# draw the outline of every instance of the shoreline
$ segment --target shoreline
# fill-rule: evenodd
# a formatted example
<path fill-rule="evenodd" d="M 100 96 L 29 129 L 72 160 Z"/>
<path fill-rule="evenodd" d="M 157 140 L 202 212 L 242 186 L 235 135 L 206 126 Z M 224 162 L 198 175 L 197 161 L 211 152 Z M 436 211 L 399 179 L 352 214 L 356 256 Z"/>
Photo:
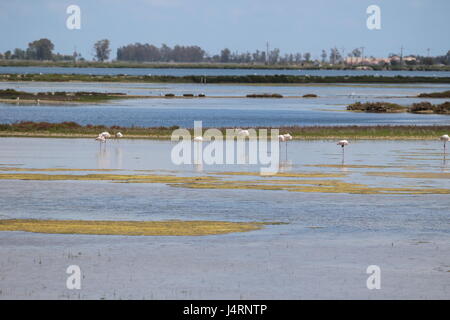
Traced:
<path fill-rule="evenodd" d="M 98 136 L 99 132 L 108 132 L 114 136 L 118 131 L 123 134 L 123 139 L 170 140 L 174 131 L 178 129 L 188 130 L 177 134 L 184 136 L 189 135 L 191 139 L 195 134 L 193 128 L 181 128 L 180 126 L 160 127 L 134 127 L 95 125 L 81 125 L 75 122 L 64 122 L 58 123 L 23 121 L 18 123 L 0 123 L 0 137 L 26 137 L 49 138 L 94 138 Z M 328 140 L 335 139 L 378 140 L 384 139 L 393 140 L 430 140 L 437 139 L 441 136 L 450 132 L 450 125 L 418 126 L 412 125 L 408 126 L 404 125 L 390 126 L 391 125 L 363 126 L 353 125 L 355 126 L 293 126 L 271 127 L 246 127 L 247 130 L 255 130 L 257 135 L 259 129 L 264 129 L 268 130 L 275 129 L 279 130 L 279 134 L 283 134 L 290 133 L 294 140 Z M 213 129 L 218 129 L 226 139 L 227 134 L 227 130 L 234 129 L 231 127 L 221 127 Z M 202 130 L 202 134 L 207 130 L 212 128 L 204 127 Z"/>
<path fill-rule="evenodd" d="M 293 140 L 305 141 L 312 140 L 310 141 L 325 140 L 335 140 L 344 138 L 355 140 L 429 140 L 439 140 L 437 136 L 432 135 L 402 136 L 365 136 L 337 135 L 333 136 L 300 136 L 293 137 Z M 0 131 L 0 138 L 43 138 L 66 139 L 93 139 L 97 136 L 94 134 L 68 134 L 56 133 L 58 134 L 50 133 L 24 132 L 8 132 Z M 127 135 L 126 137 L 119 139 L 122 140 L 171 140 L 171 135 Z"/>

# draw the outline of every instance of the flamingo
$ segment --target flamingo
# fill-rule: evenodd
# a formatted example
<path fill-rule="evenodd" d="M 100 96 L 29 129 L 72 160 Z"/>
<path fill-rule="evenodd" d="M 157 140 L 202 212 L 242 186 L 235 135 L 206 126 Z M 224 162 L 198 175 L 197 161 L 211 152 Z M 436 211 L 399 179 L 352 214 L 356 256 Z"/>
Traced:
<path fill-rule="evenodd" d="M 288 133 L 287 133 L 283 135 L 284 139 L 284 140 L 286 143 L 286 161 L 287 159 L 287 151 L 288 153 L 287 146 L 287 142 L 292 140 L 294 138 Z"/>
<path fill-rule="evenodd" d="M 99 136 L 102 136 L 106 139 L 111 138 L 111 134 L 108 132 L 107 131 L 100 133 Z"/>
<path fill-rule="evenodd" d="M 346 140 L 341 140 L 336 144 L 339 145 L 342 147 L 342 162 L 344 162 L 344 157 L 345 153 L 344 148 L 345 150 L 345 146 L 349 145 L 349 142 Z"/>
<path fill-rule="evenodd" d="M 250 135 L 248 130 L 239 130 L 238 133 L 239 135 L 247 137 Z"/>
<path fill-rule="evenodd" d="M 120 132 L 117 132 L 115 135 L 116 138 L 122 138 L 123 136 L 124 135 Z"/>
<path fill-rule="evenodd" d="M 278 138 L 279 142 L 284 142 L 286 141 L 286 137 L 283 135 L 278 135 Z M 279 144 L 279 155 L 281 152 L 281 144 Z"/>
<path fill-rule="evenodd" d="M 446 144 L 449 140 L 450 142 L 450 138 L 449 135 L 445 134 L 446 135 L 442 135 L 440 138 L 440 140 L 444 142 L 444 155 L 446 152 Z"/>
<path fill-rule="evenodd" d="M 101 148 L 101 144 L 104 143 L 106 143 L 106 138 L 100 134 L 99 136 L 94 139 L 97 141 L 99 141 L 100 145 L 100 149 Z"/>
<path fill-rule="evenodd" d="M 203 141 L 203 137 L 201 136 L 196 136 L 198 137 L 194 137 L 193 141 L 196 142 L 202 142 Z"/>

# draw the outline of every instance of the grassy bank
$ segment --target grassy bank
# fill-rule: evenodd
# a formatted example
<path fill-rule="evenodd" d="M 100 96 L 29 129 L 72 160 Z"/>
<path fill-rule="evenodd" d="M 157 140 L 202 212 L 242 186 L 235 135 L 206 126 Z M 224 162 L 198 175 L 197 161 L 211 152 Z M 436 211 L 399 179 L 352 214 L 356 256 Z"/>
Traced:
<path fill-rule="evenodd" d="M 441 104 L 434 105 L 428 102 L 415 103 L 410 106 L 404 106 L 392 103 L 384 102 L 369 102 L 363 103 L 357 102 L 346 107 L 348 111 L 372 113 L 396 113 L 405 112 L 421 114 L 445 114 L 450 115 L 450 102 L 446 102 Z"/>
<path fill-rule="evenodd" d="M 123 133 L 125 138 L 146 139 L 170 139 L 172 132 L 179 127 L 175 126 L 171 127 L 155 127 L 151 128 L 137 127 L 130 127 L 90 125 L 83 126 L 73 122 L 56 123 L 38 122 L 22 122 L 11 124 L 0 124 L 0 136 L 5 137 L 11 136 L 22 137 L 43 137 L 66 138 L 95 138 L 100 132 L 107 131 L 113 134 L 119 131 Z M 355 139 L 435 139 L 441 135 L 450 133 L 450 125 L 446 126 L 340 126 L 318 126 L 306 127 L 294 126 L 278 128 L 281 133 L 290 133 L 294 139 L 336 139 L 340 138 Z M 221 128 L 222 133 L 225 134 L 226 128 Z M 189 129 L 189 130 L 193 136 L 193 130 Z"/>
<path fill-rule="evenodd" d="M 110 93 L 88 92 L 41 92 L 31 93 L 22 91 L 18 91 L 11 89 L 6 89 L 4 90 L 0 90 L 0 101 L 7 102 L 54 102 L 100 102 L 109 100 L 114 99 L 122 98 L 126 98 L 126 95 L 121 93 Z"/>
<path fill-rule="evenodd" d="M 122 74 L 118 75 L 97 75 L 75 74 L 0 74 L 0 81 L 33 81 L 56 82 L 78 81 L 83 82 L 114 82 L 147 83 L 205 83 L 221 84 L 236 83 L 286 84 L 329 83 L 383 83 L 396 84 L 419 83 L 431 83 L 450 84 L 450 77 L 407 77 L 399 76 L 393 77 L 371 76 L 304 76 L 282 75 L 254 75 L 232 76 L 167 76 L 145 75 L 134 76 Z"/>
<path fill-rule="evenodd" d="M 418 97 L 423 98 L 450 98 L 450 90 L 442 92 L 425 93 L 422 93 L 418 95 Z"/>

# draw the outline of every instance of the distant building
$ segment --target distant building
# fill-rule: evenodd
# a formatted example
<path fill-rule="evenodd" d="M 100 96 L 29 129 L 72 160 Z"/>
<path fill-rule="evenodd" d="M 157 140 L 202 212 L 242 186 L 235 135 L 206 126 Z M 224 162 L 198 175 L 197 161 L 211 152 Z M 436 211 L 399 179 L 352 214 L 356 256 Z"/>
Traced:
<path fill-rule="evenodd" d="M 402 59 L 401 57 L 397 55 L 393 55 L 392 57 L 386 58 L 364 57 L 366 58 L 358 57 L 346 57 L 344 60 L 345 64 L 350 65 L 381 65 L 395 63 L 399 63 Z M 412 56 L 405 56 L 407 57 L 403 57 L 403 61 L 406 62 L 415 62 L 417 61 L 416 57 Z"/>
<path fill-rule="evenodd" d="M 387 64 L 391 63 L 389 58 L 384 58 L 364 57 L 366 58 L 358 57 L 346 57 L 344 61 L 346 64 L 351 65 L 356 65 L 367 64 L 371 65 L 382 64 Z"/>

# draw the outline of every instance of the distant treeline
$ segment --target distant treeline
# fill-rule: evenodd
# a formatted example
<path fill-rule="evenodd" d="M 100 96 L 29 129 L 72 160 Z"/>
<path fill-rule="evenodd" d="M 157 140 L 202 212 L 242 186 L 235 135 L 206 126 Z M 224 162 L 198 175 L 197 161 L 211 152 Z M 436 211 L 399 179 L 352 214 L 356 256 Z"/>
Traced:
<path fill-rule="evenodd" d="M 345 56 L 343 50 L 335 48 L 321 50 L 320 58 L 312 58 L 311 52 L 282 53 L 277 47 L 270 50 L 268 45 L 265 50 L 257 50 L 253 52 L 233 52 L 226 47 L 216 54 L 209 54 L 201 47 L 194 45 L 187 46 L 177 45 L 170 47 L 164 44 L 159 47 L 148 43 L 134 43 L 117 48 L 116 61 L 122 62 L 145 63 L 191 63 L 232 64 L 275 66 L 317 67 L 354 65 L 346 58 L 358 58 L 362 59 L 369 58 L 374 60 L 365 60 L 359 64 L 384 67 L 385 68 L 399 66 L 450 66 L 450 49 L 444 56 L 426 57 L 418 55 L 412 55 L 407 59 L 394 53 L 389 54 L 392 59 L 378 61 L 373 57 L 365 56 L 361 48 L 355 48 Z M 61 61 L 85 61 L 77 51 L 70 55 L 53 53 L 54 45 L 49 39 L 43 38 L 29 43 L 27 49 L 16 48 L 0 54 L 0 60 Z M 94 43 L 93 48 L 95 60 L 101 62 L 110 60 L 110 41 L 105 38 Z"/>
<path fill-rule="evenodd" d="M 300 53 L 280 55 L 280 50 L 276 48 L 267 52 L 257 50 L 253 53 L 249 52 L 240 53 L 234 52 L 227 48 L 221 50 L 220 54 L 208 55 L 207 52 L 198 46 L 184 46 L 176 45 L 172 48 L 164 44 L 160 47 L 150 44 L 135 43 L 120 47 L 117 51 L 117 61 L 123 61 L 146 62 L 202 62 L 225 63 L 244 63 L 275 64 L 279 63 L 286 64 L 298 64 L 311 61 L 311 53 L 302 54 Z"/>

